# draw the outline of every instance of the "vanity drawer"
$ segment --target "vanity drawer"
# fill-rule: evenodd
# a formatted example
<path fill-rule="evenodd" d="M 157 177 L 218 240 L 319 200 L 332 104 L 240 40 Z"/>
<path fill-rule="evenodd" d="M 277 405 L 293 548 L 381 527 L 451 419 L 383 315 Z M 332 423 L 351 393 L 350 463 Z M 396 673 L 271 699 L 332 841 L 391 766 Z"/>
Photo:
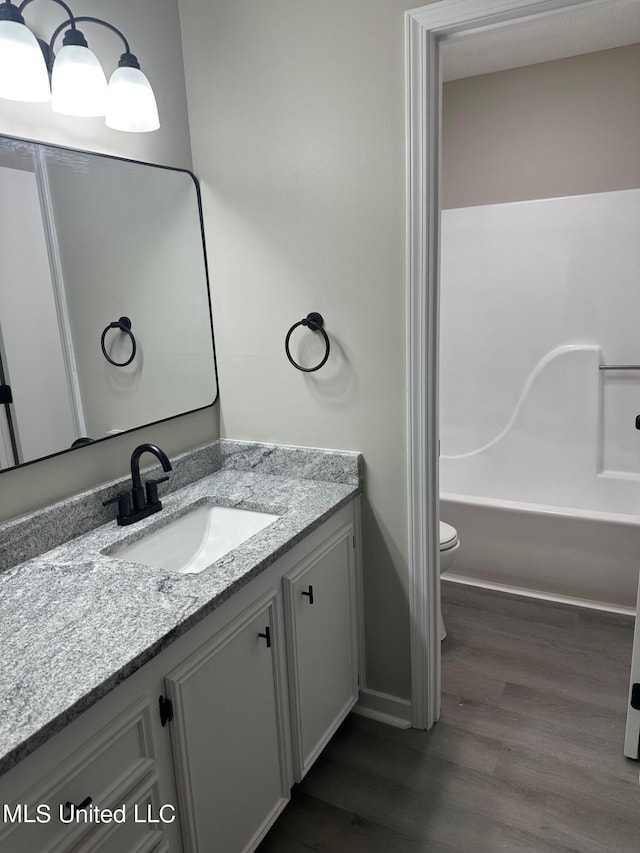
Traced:
<path fill-rule="evenodd" d="M 1 779 L 0 800 L 4 811 L 0 834 L 0 850 L 4 853 L 49 853 L 70 849 L 71 845 L 96 827 L 95 821 L 68 822 L 67 803 L 81 804 L 90 797 L 89 814 L 92 807 L 113 808 L 122 805 L 124 797 L 154 766 L 148 704 L 146 700 L 140 700 L 94 734 L 61 762 L 42 767 L 39 784 L 20 794 L 20 787 L 12 784 L 12 772 Z"/>
<path fill-rule="evenodd" d="M 121 823 L 114 823 L 105 824 L 84 837 L 80 843 L 70 848 L 66 846 L 56 849 L 54 853 L 155 853 L 162 848 L 164 834 L 159 824 L 145 822 L 147 817 L 157 818 L 159 811 L 159 797 L 156 774 L 152 774 L 150 778 L 137 788 L 119 804 L 124 810 L 125 821 Z"/>

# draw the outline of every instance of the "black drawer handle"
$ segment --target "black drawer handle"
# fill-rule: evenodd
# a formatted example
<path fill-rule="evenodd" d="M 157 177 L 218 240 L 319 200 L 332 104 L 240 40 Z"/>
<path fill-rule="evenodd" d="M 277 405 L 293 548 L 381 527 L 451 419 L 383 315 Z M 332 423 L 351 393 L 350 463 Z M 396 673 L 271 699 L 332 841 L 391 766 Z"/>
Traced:
<path fill-rule="evenodd" d="M 77 805 L 68 800 L 64 805 L 65 813 L 65 819 L 70 819 L 74 813 L 80 810 L 87 808 L 92 802 L 92 797 L 88 796 L 81 803 Z"/>
<path fill-rule="evenodd" d="M 308 590 L 304 591 L 303 590 L 301 595 L 306 596 L 309 598 L 309 604 L 313 605 L 314 601 L 313 586 L 309 584 Z"/>
<path fill-rule="evenodd" d="M 265 639 L 267 648 L 271 648 L 271 637 L 270 626 L 266 626 L 263 633 L 258 633 L 258 637 Z"/>

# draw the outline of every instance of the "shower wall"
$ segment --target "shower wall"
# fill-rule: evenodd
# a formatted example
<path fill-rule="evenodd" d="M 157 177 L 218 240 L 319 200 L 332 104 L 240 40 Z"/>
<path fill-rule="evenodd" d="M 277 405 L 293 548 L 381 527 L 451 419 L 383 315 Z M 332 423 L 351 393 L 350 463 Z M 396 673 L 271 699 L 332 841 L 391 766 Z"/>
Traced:
<path fill-rule="evenodd" d="M 635 429 L 635 417 L 640 411 L 640 371 L 599 371 L 597 361 L 571 356 L 559 347 L 600 348 L 603 362 L 640 364 L 640 289 L 637 285 L 640 275 L 640 190 L 625 191 L 443 211 L 442 220 L 441 375 L 441 451 L 444 459 L 472 454 L 498 440 L 505 429 L 540 438 L 552 448 L 561 431 L 574 420 L 576 444 L 592 443 L 592 473 L 640 478 L 640 434 Z M 534 413 L 524 405 L 533 394 L 541 397 Z M 449 491 L 447 471 L 444 467 L 442 486 Z M 590 436 L 583 435 L 585 423 L 594 430 Z M 518 495 L 500 494 L 496 497 L 518 499 Z M 587 387 L 578 391 L 578 385 L 587 381 Z M 570 429 L 562 443 L 572 439 Z"/>

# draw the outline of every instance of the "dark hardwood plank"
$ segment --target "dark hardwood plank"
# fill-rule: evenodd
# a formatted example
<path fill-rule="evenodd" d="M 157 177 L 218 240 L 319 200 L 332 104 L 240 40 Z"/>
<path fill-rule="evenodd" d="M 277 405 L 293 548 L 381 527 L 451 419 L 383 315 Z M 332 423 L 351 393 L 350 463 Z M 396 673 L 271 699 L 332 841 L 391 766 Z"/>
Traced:
<path fill-rule="evenodd" d="M 368 820 L 355 813 L 336 807 L 308 795 L 297 786 L 293 793 L 292 801 L 259 848 L 260 853 L 307 853 L 312 850 L 318 853 L 423 853 L 422 842 L 391 830 L 379 822 Z"/>
<path fill-rule="evenodd" d="M 343 738 L 349 738 L 358 732 L 371 735 L 380 743 L 389 743 L 394 750 L 413 748 L 424 760 L 429 756 L 442 759 L 458 766 L 460 772 L 470 769 L 491 775 L 495 769 L 502 746 L 500 741 L 482 736 L 477 736 L 448 725 L 437 725 L 428 734 L 421 730 L 411 729 L 405 730 L 383 725 L 376 721 L 355 715 L 349 716 L 334 739 L 337 746 Z"/>
<path fill-rule="evenodd" d="M 444 608 L 457 607 L 466 607 L 469 612 L 483 614 L 484 624 L 490 621 L 487 617 L 491 615 L 512 620 L 512 624 L 517 624 L 516 620 L 528 621 L 551 626 L 574 628 L 578 620 L 578 608 L 570 608 L 563 604 L 518 596 L 486 590 L 447 581 L 444 575 L 441 587 L 441 597 Z"/>
<path fill-rule="evenodd" d="M 550 798 L 545 813 L 545 820 L 540 836 L 548 843 L 555 843 L 573 847 L 581 853 L 601 853 L 605 851 L 613 853 L 637 853 L 640 845 L 640 817 L 636 816 L 632 821 L 622 819 L 617 811 L 605 812 L 595 803 L 580 802 L 575 798 Z"/>
<path fill-rule="evenodd" d="M 506 679 L 507 671 L 498 676 L 495 668 L 488 668 L 478 661 L 477 656 L 470 656 L 464 649 L 462 653 L 450 655 L 447 659 L 447 665 L 442 668 L 441 678 L 443 691 L 447 693 L 455 692 L 463 685 L 465 698 L 497 705 L 503 694 L 507 683 Z"/>
<path fill-rule="evenodd" d="M 389 829 L 422 841 L 428 851 L 433 847 L 462 851 L 491 850 L 496 838 L 503 837 L 507 828 L 521 831 L 523 835 L 536 835 L 542 827 L 544 800 L 485 775 L 471 773 L 451 773 L 451 765 L 435 760 L 424 773 L 412 773 L 403 782 L 396 773 L 390 778 L 350 764 L 338 763 L 324 756 L 303 784 L 304 791 L 325 802 L 345 808 L 369 820 L 377 820 Z M 479 846 L 478 838 L 486 839 L 486 847 Z"/>
<path fill-rule="evenodd" d="M 602 770 L 597 761 L 581 766 L 557 756 L 551 756 L 513 748 L 504 748 L 499 755 L 494 774 L 509 784 L 540 793 L 551 802 L 568 801 L 572 808 L 579 811 L 587 809 L 594 814 L 615 815 L 620 819 L 638 825 L 640 820 L 640 787 L 638 783 L 638 769 L 634 762 L 624 762 L 629 772 L 627 776 L 603 776 Z M 544 809 L 548 815 L 548 802 Z"/>
<path fill-rule="evenodd" d="M 487 704 L 445 694 L 442 698 L 442 716 L 439 725 L 446 724 L 455 726 L 476 736 L 500 739 L 507 748 L 523 749 L 535 755 L 543 755 L 572 763 L 579 767 L 599 766 L 603 777 L 628 778 L 630 771 L 634 772 L 637 780 L 637 769 L 630 768 L 622 753 L 622 741 L 614 743 L 610 740 L 603 741 L 596 738 L 586 739 L 575 725 L 559 725 L 557 721 L 503 709 Z"/>

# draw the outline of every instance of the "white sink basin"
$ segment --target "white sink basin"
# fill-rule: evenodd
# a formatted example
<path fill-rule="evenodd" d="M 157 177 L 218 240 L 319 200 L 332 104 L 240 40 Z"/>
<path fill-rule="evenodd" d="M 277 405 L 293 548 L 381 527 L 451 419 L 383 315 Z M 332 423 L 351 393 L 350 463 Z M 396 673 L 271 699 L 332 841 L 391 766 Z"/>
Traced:
<path fill-rule="evenodd" d="M 184 515 L 160 528 L 149 533 L 138 541 L 112 552 L 113 556 L 135 562 L 184 574 L 194 574 L 202 571 L 218 559 L 279 518 L 278 515 L 243 509 L 204 504 L 196 507 Z"/>

